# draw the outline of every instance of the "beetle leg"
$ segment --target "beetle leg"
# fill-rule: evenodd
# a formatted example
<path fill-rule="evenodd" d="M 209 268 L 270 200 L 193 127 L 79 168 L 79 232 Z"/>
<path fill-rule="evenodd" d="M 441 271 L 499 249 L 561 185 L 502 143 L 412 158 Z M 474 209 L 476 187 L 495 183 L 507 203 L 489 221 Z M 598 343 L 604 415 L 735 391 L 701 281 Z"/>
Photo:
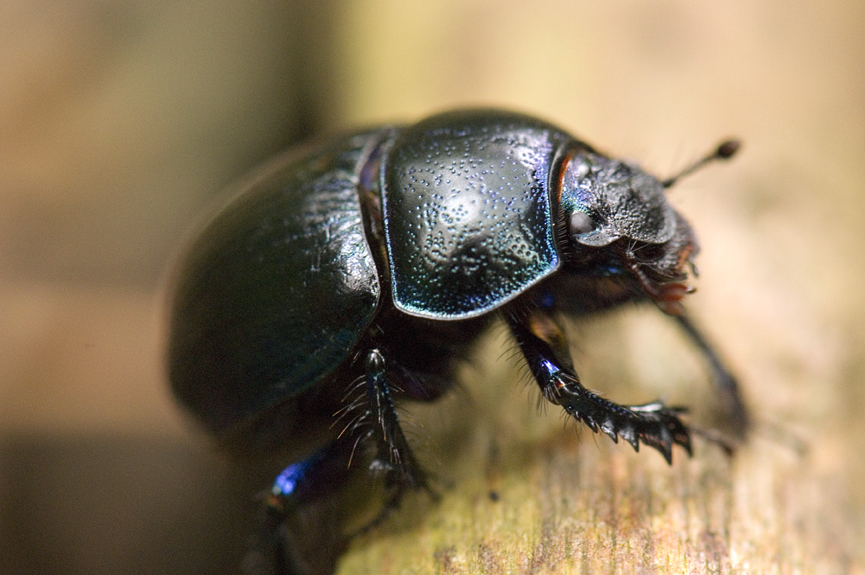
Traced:
<path fill-rule="evenodd" d="M 583 422 L 594 432 L 601 430 L 617 443 L 620 435 L 638 451 L 640 442 L 656 449 L 671 463 L 673 444 L 679 444 L 691 455 L 691 442 L 688 428 L 679 420 L 678 415 L 683 409 L 664 406 L 660 401 L 643 405 L 625 406 L 608 401 L 583 387 L 573 367 L 564 332 L 549 315 L 540 310 L 534 310 L 526 316 L 507 314 L 508 324 L 518 343 L 531 371 L 538 383 L 545 398 L 551 402 L 562 406 L 568 414 Z"/>
<path fill-rule="evenodd" d="M 741 396 L 736 378 L 729 371 L 713 348 L 685 313 L 674 317 L 680 326 L 706 358 L 714 375 L 713 379 L 725 413 L 729 419 L 730 428 L 740 437 L 745 437 L 750 425 L 750 418 Z"/>
<path fill-rule="evenodd" d="M 244 573 L 251 575 L 302 575 L 319 572 L 332 566 L 328 562 L 342 552 L 347 541 L 334 526 L 338 521 L 335 515 L 333 495 L 347 478 L 353 444 L 345 439 L 340 438 L 304 459 L 287 467 L 276 479 L 262 509 L 258 533 L 253 537 L 251 548 L 244 560 Z"/>
<path fill-rule="evenodd" d="M 383 512 L 367 527 L 371 527 L 383 520 L 393 509 L 397 508 L 407 488 L 415 490 L 424 489 L 434 496 L 436 495 L 429 486 L 427 475 L 416 459 L 403 433 L 385 374 L 387 367 L 384 357 L 378 349 L 368 351 L 366 359 L 366 390 L 368 402 L 368 415 L 372 425 L 372 433 L 375 442 L 376 454 L 370 466 L 370 470 L 383 474 L 387 496 Z"/>

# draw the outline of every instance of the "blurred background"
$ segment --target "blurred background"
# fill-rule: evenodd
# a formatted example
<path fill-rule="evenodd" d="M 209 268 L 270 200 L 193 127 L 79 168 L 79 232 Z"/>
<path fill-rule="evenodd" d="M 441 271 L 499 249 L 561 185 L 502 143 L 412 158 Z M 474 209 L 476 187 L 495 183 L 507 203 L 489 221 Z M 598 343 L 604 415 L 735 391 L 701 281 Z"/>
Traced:
<path fill-rule="evenodd" d="M 468 105 L 495 105 L 532 113 L 561 126 L 615 156 L 631 158 L 659 176 L 670 175 L 729 135 L 743 138 L 744 150 L 732 163 L 706 169 L 677 186 L 670 197 L 699 233 L 701 278 L 690 306 L 735 368 L 759 419 L 792 431 L 812 443 L 806 462 L 790 463 L 789 474 L 807 482 L 787 493 L 815 497 L 797 521 L 831 531 L 801 555 L 820 572 L 860 572 L 865 510 L 865 417 L 865 256 L 865 4 L 855 1 L 739 0 L 717 3 L 677 0 L 604 2 L 469 0 L 412 3 L 395 0 L 248 2 L 233 0 L 0 0 L 0 573 L 232 573 L 243 551 L 255 486 L 237 490 L 231 471 L 172 402 L 162 373 L 163 277 L 189 223 L 227 184 L 276 151 L 309 136 L 361 125 L 414 121 L 437 111 Z M 617 320 L 616 355 L 628 353 L 636 401 L 662 393 L 690 404 L 696 396 L 659 358 L 696 362 L 693 353 L 648 318 Z M 497 393 L 508 395 L 537 419 L 533 396 L 506 382 Z M 550 414 L 540 435 L 561 433 L 561 419 Z M 577 354 L 579 364 L 608 361 L 603 351 Z M 762 449 L 788 449 L 757 437 Z"/>

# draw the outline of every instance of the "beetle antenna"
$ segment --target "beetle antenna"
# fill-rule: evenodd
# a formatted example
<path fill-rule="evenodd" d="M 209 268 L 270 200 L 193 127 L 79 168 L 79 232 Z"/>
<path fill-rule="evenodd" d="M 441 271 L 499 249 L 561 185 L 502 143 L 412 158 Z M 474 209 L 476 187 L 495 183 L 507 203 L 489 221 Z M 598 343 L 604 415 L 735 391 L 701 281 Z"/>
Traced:
<path fill-rule="evenodd" d="M 730 139 L 721 143 L 714 151 L 687 167 L 677 174 L 663 181 L 662 184 L 664 188 L 668 188 L 674 185 L 680 179 L 688 175 L 701 168 L 708 163 L 718 160 L 726 160 L 730 158 L 740 149 L 741 145 L 740 141 L 735 139 Z"/>

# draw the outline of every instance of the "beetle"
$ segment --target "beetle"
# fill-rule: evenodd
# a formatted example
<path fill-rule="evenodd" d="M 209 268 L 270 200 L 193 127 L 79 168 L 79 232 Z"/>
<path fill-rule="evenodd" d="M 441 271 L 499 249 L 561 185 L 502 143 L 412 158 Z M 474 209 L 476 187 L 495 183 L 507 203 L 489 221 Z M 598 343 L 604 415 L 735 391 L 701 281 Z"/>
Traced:
<path fill-rule="evenodd" d="M 496 318 L 504 319 L 544 398 L 596 432 L 655 448 L 671 463 L 674 444 L 691 453 L 691 430 L 680 420 L 681 409 L 655 403 L 621 406 L 585 388 L 576 373 L 560 318 L 580 318 L 630 302 L 650 302 L 675 319 L 710 363 L 727 416 L 743 432 L 749 419 L 734 378 L 686 314 L 681 301 L 691 290 L 685 283 L 699 248 L 691 227 L 663 195 L 678 177 L 662 181 L 631 164 L 605 155 L 553 125 L 525 115 L 497 110 L 469 110 L 439 114 L 411 126 L 385 126 L 352 133 L 279 158 L 257 172 L 195 238 L 177 267 L 171 310 L 167 368 L 175 397 L 224 443 L 290 449 L 293 463 L 276 479 L 269 502 L 278 523 L 290 507 L 332 488 L 368 448 L 364 464 L 384 478 L 387 510 L 397 506 L 407 489 L 429 489 L 429 478 L 417 461 L 399 423 L 396 406 L 404 400 L 433 401 L 454 386 L 454 369 L 483 332 Z M 732 156 L 738 145 L 732 140 L 681 173 L 680 177 L 708 161 Z"/>

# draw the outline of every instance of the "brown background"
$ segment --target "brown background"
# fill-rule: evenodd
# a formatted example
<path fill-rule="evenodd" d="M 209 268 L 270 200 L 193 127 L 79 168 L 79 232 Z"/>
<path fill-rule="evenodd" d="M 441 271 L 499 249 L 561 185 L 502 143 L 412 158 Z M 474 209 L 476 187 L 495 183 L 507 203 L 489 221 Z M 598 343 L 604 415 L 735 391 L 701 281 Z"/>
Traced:
<path fill-rule="evenodd" d="M 671 174 L 726 135 L 741 136 L 746 148 L 732 164 L 707 169 L 676 187 L 671 200 L 693 223 L 702 240 L 701 278 L 690 306 L 735 368 L 759 421 L 754 439 L 734 463 L 699 443 L 696 458 L 667 468 L 660 459 L 564 426 L 554 409 L 539 413 L 500 331 L 491 336 L 477 365 L 466 371 L 466 391 L 439 410 L 417 410 L 431 437 L 432 466 L 455 484 L 439 505 L 395 522 L 354 546 L 342 567 L 353 572 L 473 572 L 670 571 L 845 573 L 863 570 L 865 343 L 865 160 L 865 5 L 856 1 L 742 0 L 715 3 L 684 0 L 601 2 L 471 0 L 412 3 L 390 0 L 296 2 L 47 0 L 0 0 L 0 571 L 21 573 L 232 573 L 242 549 L 253 486 L 238 489 L 226 467 L 172 404 L 161 373 L 161 279 L 186 226 L 215 193 L 264 157 L 309 134 L 382 121 L 408 121 L 458 105 L 499 105 L 541 115 L 615 155 L 631 158 L 660 175 Z M 586 382 L 620 401 L 644 401 L 661 395 L 696 407 L 695 420 L 708 420 L 712 395 L 696 355 L 657 314 L 636 312 L 575 328 L 576 358 Z M 807 440 L 811 449 L 798 455 L 789 433 Z"/>

